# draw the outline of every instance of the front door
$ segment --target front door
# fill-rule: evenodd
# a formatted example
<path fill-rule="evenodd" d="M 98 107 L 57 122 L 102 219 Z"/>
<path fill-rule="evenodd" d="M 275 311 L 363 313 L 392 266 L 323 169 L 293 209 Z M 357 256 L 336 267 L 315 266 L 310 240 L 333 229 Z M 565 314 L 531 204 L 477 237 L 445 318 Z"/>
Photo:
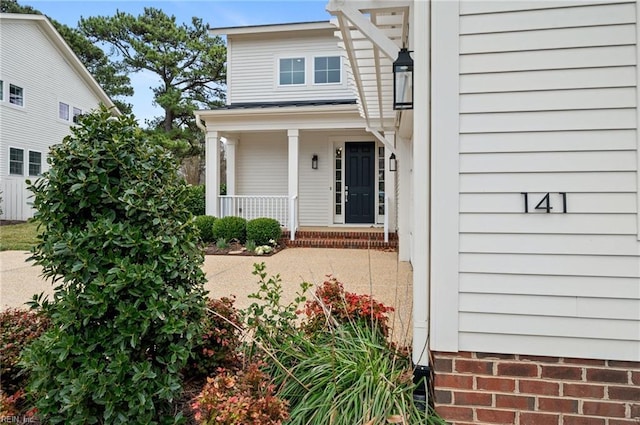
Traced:
<path fill-rule="evenodd" d="M 375 191 L 375 144 L 371 142 L 362 143 L 348 142 L 345 145 L 346 156 L 345 157 L 345 196 L 346 200 L 345 223 L 374 223 Z"/>

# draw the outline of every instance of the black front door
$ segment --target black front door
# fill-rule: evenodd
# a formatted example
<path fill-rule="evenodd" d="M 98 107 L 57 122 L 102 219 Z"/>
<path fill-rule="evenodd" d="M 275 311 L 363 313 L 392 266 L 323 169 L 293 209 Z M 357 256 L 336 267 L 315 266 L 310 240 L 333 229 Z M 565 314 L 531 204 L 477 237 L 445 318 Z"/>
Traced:
<path fill-rule="evenodd" d="M 345 161 L 345 182 L 346 212 L 345 219 L 346 223 L 374 223 L 374 218 L 375 184 L 374 178 L 375 168 L 375 144 L 372 142 L 360 143 L 352 143 L 346 142 L 345 147 L 346 154 Z"/>

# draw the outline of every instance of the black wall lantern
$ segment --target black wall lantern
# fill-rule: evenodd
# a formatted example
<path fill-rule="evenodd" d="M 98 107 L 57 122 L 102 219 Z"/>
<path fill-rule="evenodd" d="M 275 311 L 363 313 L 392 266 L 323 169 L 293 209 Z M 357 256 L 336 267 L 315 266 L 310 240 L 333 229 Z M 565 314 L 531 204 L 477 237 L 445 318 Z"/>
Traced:
<path fill-rule="evenodd" d="M 395 153 L 392 153 L 389 158 L 389 171 L 394 172 L 398 171 L 397 170 L 397 162 L 396 158 Z"/>
<path fill-rule="evenodd" d="M 316 170 L 317 168 L 318 170 L 318 155 L 316 154 L 315 153 L 312 157 L 312 169 Z"/>
<path fill-rule="evenodd" d="M 413 70 L 414 62 L 410 55 L 410 53 L 406 48 L 402 48 L 393 64 L 394 84 L 394 102 L 393 109 L 398 110 L 413 109 L 413 81 L 414 83 Z"/>

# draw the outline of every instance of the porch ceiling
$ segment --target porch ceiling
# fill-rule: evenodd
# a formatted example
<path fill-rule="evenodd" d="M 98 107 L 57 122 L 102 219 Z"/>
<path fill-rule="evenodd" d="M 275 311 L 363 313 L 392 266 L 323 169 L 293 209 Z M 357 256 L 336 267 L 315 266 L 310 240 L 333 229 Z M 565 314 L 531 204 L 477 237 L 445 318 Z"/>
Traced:
<path fill-rule="evenodd" d="M 326 9 L 335 17 L 332 21 L 338 28 L 336 35 L 340 40 L 339 44 L 345 51 L 345 55 L 351 65 L 348 75 L 350 85 L 358 101 L 359 112 L 366 121 L 369 128 L 380 132 L 395 131 L 397 123 L 396 111 L 393 110 L 393 78 L 392 65 L 401 47 L 408 46 L 410 2 L 401 0 L 393 1 L 372 0 L 362 1 L 331 0 Z"/>

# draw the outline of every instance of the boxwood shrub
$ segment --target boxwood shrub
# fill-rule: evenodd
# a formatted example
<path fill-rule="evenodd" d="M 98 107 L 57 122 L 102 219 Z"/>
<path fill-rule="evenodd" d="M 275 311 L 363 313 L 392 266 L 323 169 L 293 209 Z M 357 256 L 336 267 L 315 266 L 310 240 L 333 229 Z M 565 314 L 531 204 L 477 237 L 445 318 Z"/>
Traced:
<path fill-rule="evenodd" d="M 247 222 L 244 218 L 233 216 L 228 216 L 215 220 L 213 227 L 213 234 L 214 240 L 225 239 L 227 242 L 233 239 L 237 239 L 240 243 L 244 243 L 246 240 L 246 230 Z"/>
<path fill-rule="evenodd" d="M 184 205 L 194 216 L 199 216 L 205 214 L 205 185 L 187 185 L 187 194 Z"/>
<path fill-rule="evenodd" d="M 280 239 L 282 232 L 281 226 L 277 220 L 270 218 L 263 217 L 251 220 L 247 223 L 246 234 L 247 240 L 253 240 L 258 246 L 270 244 L 270 239 L 276 242 Z"/>
<path fill-rule="evenodd" d="M 208 243 L 215 241 L 213 234 L 213 225 L 216 220 L 216 217 L 204 215 L 200 215 L 195 218 L 194 223 L 199 230 L 200 236 L 203 242 Z"/>

